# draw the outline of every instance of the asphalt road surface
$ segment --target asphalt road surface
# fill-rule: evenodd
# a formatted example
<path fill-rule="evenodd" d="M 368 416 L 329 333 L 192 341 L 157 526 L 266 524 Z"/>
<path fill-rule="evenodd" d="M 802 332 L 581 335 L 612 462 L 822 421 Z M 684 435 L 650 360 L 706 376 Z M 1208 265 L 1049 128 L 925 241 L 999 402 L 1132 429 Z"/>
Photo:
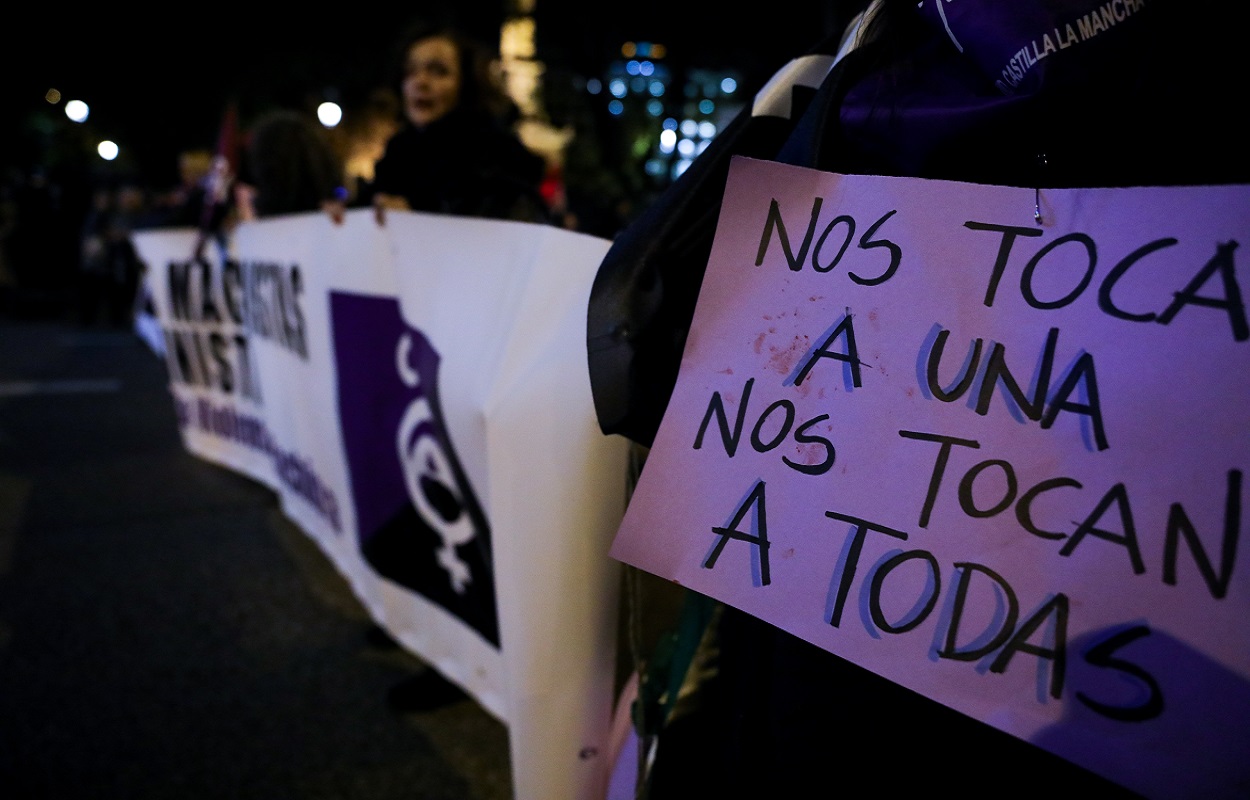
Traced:
<path fill-rule="evenodd" d="M 282 516 L 273 493 L 249 479 L 191 456 L 181 447 L 163 365 L 132 331 L 42 319 L 0 318 L 0 796 L 14 800 L 82 798 L 316 800 L 504 800 L 511 797 L 507 728 L 467 698 L 429 712 L 396 712 L 386 705 L 387 689 L 426 667 L 409 653 L 369 643 L 369 620 L 346 584 L 312 542 Z"/>

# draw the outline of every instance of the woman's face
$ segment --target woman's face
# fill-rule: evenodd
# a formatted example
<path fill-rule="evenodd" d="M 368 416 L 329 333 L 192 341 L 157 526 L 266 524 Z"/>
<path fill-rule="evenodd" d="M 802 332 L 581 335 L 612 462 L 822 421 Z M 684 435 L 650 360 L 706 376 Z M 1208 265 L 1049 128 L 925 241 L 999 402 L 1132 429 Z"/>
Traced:
<path fill-rule="evenodd" d="M 418 41 L 409 48 L 406 59 L 403 87 L 404 112 L 409 121 L 417 127 L 422 127 L 444 116 L 458 104 L 462 79 L 457 47 L 453 42 L 445 37 L 436 36 Z"/>

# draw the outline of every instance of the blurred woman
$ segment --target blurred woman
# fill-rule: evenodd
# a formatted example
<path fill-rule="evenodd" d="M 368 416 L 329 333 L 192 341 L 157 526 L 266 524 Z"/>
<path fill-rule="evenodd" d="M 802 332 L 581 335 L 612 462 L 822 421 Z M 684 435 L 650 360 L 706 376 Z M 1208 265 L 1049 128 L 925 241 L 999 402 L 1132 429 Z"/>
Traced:
<path fill-rule="evenodd" d="M 545 172 L 545 159 L 528 149 L 509 127 L 516 110 L 494 80 L 485 49 L 476 42 L 450 29 L 418 28 L 402 39 L 399 82 L 404 120 L 400 130 L 388 141 L 384 154 L 375 167 L 372 202 L 379 224 L 384 224 L 387 210 L 408 210 L 547 223 L 553 220 L 539 189 Z"/>

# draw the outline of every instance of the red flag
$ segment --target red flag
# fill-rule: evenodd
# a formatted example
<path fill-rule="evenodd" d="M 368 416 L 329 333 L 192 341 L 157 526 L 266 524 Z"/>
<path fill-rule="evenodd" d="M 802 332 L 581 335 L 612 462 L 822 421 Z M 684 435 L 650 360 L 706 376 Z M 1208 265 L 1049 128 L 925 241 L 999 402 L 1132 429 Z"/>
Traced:
<path fill-rule="evenodd" d="M 196 255 L 200 254 L 207 239 L 221 235 L 220 227 L 224 222 L 229 209 L 233 185 L 238 172 L 241 147 L 237 105 L 234 100 L 230 100 L 225 109 L 219 129 L 216 151 L 210 171 L 204 180 L 204 196 L 200 227 L 201 234 L 196 247 Z"/>

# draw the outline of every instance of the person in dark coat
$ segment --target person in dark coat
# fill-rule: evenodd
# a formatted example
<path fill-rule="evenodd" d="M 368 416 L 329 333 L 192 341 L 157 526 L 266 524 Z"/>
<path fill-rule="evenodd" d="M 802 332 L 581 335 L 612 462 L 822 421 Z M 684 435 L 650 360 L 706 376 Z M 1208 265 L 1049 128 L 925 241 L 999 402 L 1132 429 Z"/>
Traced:
<path fill-rule="evenodd" d="M 509 126 L 514 109 L 492 79 L 482 46 L 452 29 L 417 28 L 406 38 L 402 48 L 402 76 L 400 82 L 404 124 L 390 140 L 375 167 L 372 203 L 382 225 L 387 210 L 407 210 L 546 223 L 552 220 L 539 188 L 545 173 L 545 159 L 528 149 Z"/>

